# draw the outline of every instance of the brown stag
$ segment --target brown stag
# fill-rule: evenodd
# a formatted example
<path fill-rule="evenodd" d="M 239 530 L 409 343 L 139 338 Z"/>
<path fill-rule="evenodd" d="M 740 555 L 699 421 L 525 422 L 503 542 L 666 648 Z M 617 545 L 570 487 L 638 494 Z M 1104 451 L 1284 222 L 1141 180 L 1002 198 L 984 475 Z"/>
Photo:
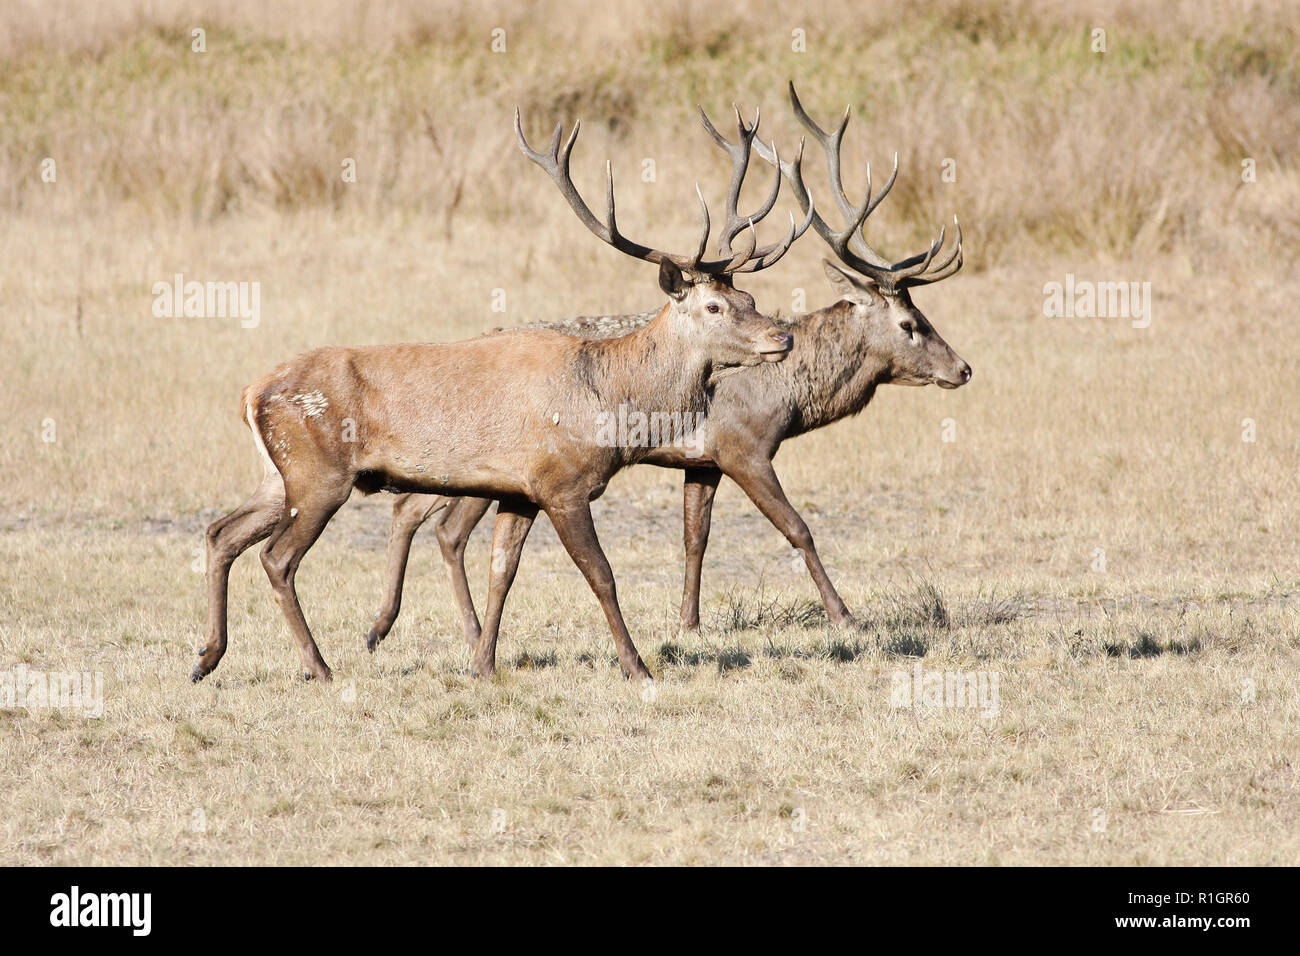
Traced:
<path fill-rule="evenodd" d="M 824 569 L 808 526 L 787 499 L 771 463 L 782 441 L 861 412 L 881 384 L 960 386 L 971 380 L 971 367 L 956 355 L 912 301 L 909 289 L 954 275 L 963 263 L 960 225 L 953 248 L 942 262 L 934 261 L 944 242 L 943 230 L 927 251 L 896 262 L 888 261 L 868 245 L 862 224 L 891 190 L 897 176 L 897 157 L 890 178 L 873 198 L 869 165 L 865 199 L 856 208 L 845 194 L 840 173 L 840 146 L 850 116 L 847 108 L 837 131 L 828 134 L 806 114 L 791 83 L 789 91 L 795 115 L 825 152 L 831 191 L 847 223 L 841 230 L 832 229 L 814 209 L 801 175 L 801 150 L 790 163 L 781 163 L 774 150 L 758 139 L 754 146 L 767 161 L 779 164 L 818 233 L 843 265 L 823 263 L 840 300 L 784 326 L 795 334 L 794 350 L 784 363 L 718 381 L 700 436 L 704 454 L 692 457 L 675 448 L 662 448 L 642 459 L 646 463 L 685 470 L 684 504 L 685 576 L 680 621 L 684 629 L 698 628 L 700 580 L 715 492 L 723 474 L 733 479 L 802 556 L 832 623 L 847 627 L 853 619 Z M 435 531 L 461 612 L 465 637 L 471 645 L 478 639 L 479 624 L 463 566 L 467 537 L 489 508 L 491 501 L 408 494 L 394 504 L 384 604 L 366 639 L 372 652 L 391 629 L 399 611 L 404 573 L 413 534 L 429 516 L 437 514 Z M 584 337 L 622 335 L 646 320 L 643 314 L 554 323 L 551 327 Z M 719 145 L 725 141 L 709 128 Z"/>
<path fill-rule="evenodd" d="M 559 124 L 546 154 L 529 149 L 516 111 L 515 128 L 523 152 L 549 174 L 589 231 L 622 253 L 656 264 L 667 302 L 645 326 L 616 340 L 582 340 L 550 329 L 521 329 L 454 343 L 316 349 L 280 366 L 244 390 L 240 407 L 263 464 L 264 478 L 252 499 L 207 529 L 208 633 L 191 678 L 199 681 L 216 667 L 227 647 L 227 582 L 232 561 L 252 544 L 270 536 L 260 557 L 299 650 L 305 677 L 327 680 L 332 676 L 307 626 L 294 586 L 300 561 L 353 490 L 483 497 L 499 500 L 486 619 L 475 648 L 474 669 L 478 676 L 492 675 L 501 614 L 527 533 L 540 507 L 602 604 L 626 677 L 650 678 L 623 622 L 612 573 L 593 526 L 590 507 L 616 471 L 653 453 L 654 447 L 611 447 L 593 434 L 600 415 L 621 406 L 699 413 L 707 404 L 709 379 L 721 369 L 780 362 L 791 350 L 792 336 L 757 311 L 751 296 L 733 287 L 733 275 L 767 268 L 779 260 L 816 215 L 810 205 L 801 228 L 792 217 L 785 238 L 758 249 L 754 225 L 773 208 L 783 177 L 778 169 L 770 197 L 752 217 L 735 211 L 759 120 L 749 127 L 739 118 L 739 143 L 728 146 L 733 166 L 718 260 L 703 259 L 711 226 L 707 207 L 697 187 L 704 230 L 693 255 L 674 255 L 628 240 L 616 225 L 612 171 L 607 164 L 606 220 L 595 218 L 569 177 L 569 160 L 580 125 L 562 142 Z"/>

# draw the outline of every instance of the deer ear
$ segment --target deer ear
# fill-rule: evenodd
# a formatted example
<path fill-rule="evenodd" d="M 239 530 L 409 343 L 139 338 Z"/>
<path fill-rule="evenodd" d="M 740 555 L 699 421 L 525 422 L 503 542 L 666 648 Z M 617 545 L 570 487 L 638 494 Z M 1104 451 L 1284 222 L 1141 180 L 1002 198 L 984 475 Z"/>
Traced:
<path fill-rule="evenodd" d="M 659 277 L 658 281 L 663 292 L 676 301 L 681 301 L 685 296 L 689 288 L 690 283 L 683 274 L 680 268 L 666 258 L 660 261 Z"/>
<path fill-rule="evenodd" d="M 842 298 L 853 301 L 861 301 L 879 295 L 879 290 L 875 282 L 871 278 L 848 272 L 829 260 L 822 259 L 824 270 L 833 288 Z"/>

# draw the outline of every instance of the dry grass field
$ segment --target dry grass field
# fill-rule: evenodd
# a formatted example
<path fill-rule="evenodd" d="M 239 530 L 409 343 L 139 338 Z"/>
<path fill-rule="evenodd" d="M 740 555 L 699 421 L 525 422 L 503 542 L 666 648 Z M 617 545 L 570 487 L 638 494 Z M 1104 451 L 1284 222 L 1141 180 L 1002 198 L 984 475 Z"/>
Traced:
<path fill-rule="evenodd" d="M 1296 305 L 1300 298 L 1300 10 L 1289 2 L 1067 3 L 672 0 L 666 3 L 417 4 L 21 0 L 0 10 L 0 675 L 100 673 L 103 712 L 0 700 L 0 864 L 580 863 L 1294 864 L 1300 856 L 1300 358 Z M 956 211 L 966 232 L 966 269 L 914 298 L 976 374 L 962 390 L 884 388 L 864 414 L 788 443 L 775 465 L 861 628 L 830 630 L 802 564 L 735 486 L 723 482 L 705 567 L 702 632 L 679 635 L 681 474 L 645 467 L 618 475 L 594 510 L 634 639 L 658 680 L 650 697 L 622 681 L 601 609 L 544 520 L 531 535 L 505 617 L 497 678 L 475 682 L 432 535 L 417 538 L 402 619 L 373 657 L 363 636 L 380 599 L 389 499 L 354 496 L 304 562 L 298 592 L 336 681 L 309 685 L 254 551 L 232 573 L 230 653 L 204 684 L 187 682 L 204 623 L 203 528 L 253 491 L 260 469 L 237 405 L 241 388 L 275 364 L 316 345 L 457 339 L 528 320 L 651 308 L 661 301 L 652 270 L 594 242 L 512 142 L 515 103 L 535 139 L 558 120 L 585 119 L 572 166 L 585 195 L 598 195 L 606 156 L 619 180 L 620 222 L 634 238 L 685 247 L 695 229 L 693 183 L 720 197 L 728 171 L 692 111 L 763 106 L 763 132 L 796 142 L 784 90 L 789 78 L 818 117 L 854 107 L 845 149 L 850 187 L 900 153 L 899 184 L 869 223 L 873 242 L 894 256 L 916 250 Z M 153 285 L 179 273 L 190 279 L 260 283 L 260 319 L 155 317 Z M 1044 316 L 1045 286 L 1065 279 L 1151 283 L 1150 321 Z M 743 284 L 770 314 L 831 301 L 812 234 L 778 266 Z M 894 705 L 897 680 L 917 670 L 997 678 L 996 709 Z M 468 565 L 482 607 L 490 522 L 472 540 Z"/>

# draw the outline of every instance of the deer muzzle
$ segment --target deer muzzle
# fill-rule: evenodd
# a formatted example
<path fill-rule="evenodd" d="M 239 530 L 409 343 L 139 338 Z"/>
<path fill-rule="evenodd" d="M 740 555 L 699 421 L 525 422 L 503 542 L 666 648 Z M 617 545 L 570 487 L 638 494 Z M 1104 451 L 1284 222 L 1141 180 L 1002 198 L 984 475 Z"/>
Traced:
<path fill-rule="evenodd" d="M 779 331 L 775 331 L 768 334 L 759 350 L 760 354 L 765 362 L 773 363 L 783 360 L 792 348 L 794 339 L 791 333 Z"/>

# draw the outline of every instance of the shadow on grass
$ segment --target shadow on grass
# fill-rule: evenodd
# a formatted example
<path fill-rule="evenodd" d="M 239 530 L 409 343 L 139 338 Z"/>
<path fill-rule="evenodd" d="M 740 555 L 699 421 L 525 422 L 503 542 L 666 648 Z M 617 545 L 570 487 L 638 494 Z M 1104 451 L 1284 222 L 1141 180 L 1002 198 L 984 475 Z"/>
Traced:
<path fill-rule="evenodd" d="M 1171 640 L 1163 644 L 1149 632 L 1139 630 L 1134 640 L 1121 643 L 1110 642 L 1103 645 L 1103 650 L 1108 657 L 1127 657 L 1131 659 L 1152 658 L 1168 653 L 1179 655 L 1188 655 L 1198 653 L 1202 648 L 1200 639 L 1195 637 L 1187 641 Z"/>
<path fill-rule="evenodd" d="M 553 651 L 549 651 L 539 654 L 523 651 L 513 659 L 512 666 L 518 669 L 541 669 L 558 666 L 559 662 L 558 655 Z"/>
<path fill-rule="evenodd" d="M 689 667 L 716 666 L 720 672 L 752 666 L 757 657 L 780 661 L 803 661 L 826 660 L 843 664 L 851 663 L 878 650 L 889 656 L 922 657 L 928 652 L 928 641 L 920 634 L 892 636 L 877 634 L 869 637 L 820 640 L 807 647 L 793 646 L 787 643 L 777 643 L 768 638 L 766 646 L 756 653 L 739 647 L 718 648 L 714 647 L 685 648 L 675 642 L 666 642 L 657 649 L 658 660 L 664 665 Z"/>
<path fill-rule="evenodd" d="M 709 648 L 687 649 L 674 642 L 665 642 L 658 650 L 658 658 L 663 664 L 695 667 L 714 663 L 721 670 L 742 668 L 752 665 L 752 657 L 750 653 L 740 648 Z"/>

